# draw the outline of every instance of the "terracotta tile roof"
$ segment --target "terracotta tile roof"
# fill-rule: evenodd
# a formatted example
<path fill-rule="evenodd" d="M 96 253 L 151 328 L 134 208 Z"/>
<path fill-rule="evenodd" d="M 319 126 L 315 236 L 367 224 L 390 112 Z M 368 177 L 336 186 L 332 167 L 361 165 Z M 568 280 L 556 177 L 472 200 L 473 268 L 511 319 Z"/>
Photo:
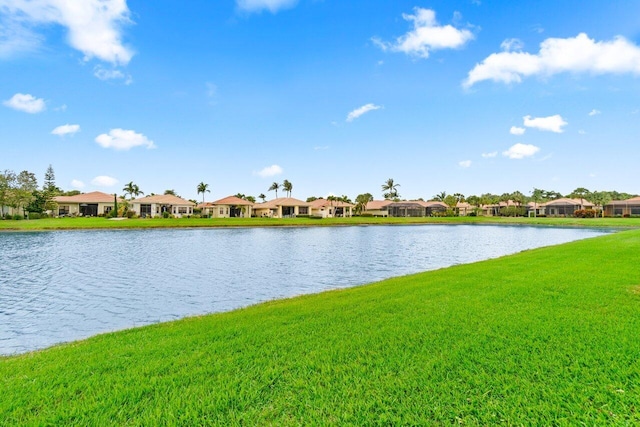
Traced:
<path fill-rule="evenodd" d="M 620 206 L 633 205 L 640 205 L 640 196 L 639 196 L 624 200 L 617 200 L 611 201 L 608 205 Z"/>
<path fill-rule="evenodd" d="M 449 207 L 446 203 L 439 201 L 427 201 L 429 202 L 424 202 L 426 207 L 435 207 L 437 206 L 445 208 L 449 208 Z"/>
<path fill-rule="evenodd" d="M 134 204 L 154 204 L 177 205 L 183 205 L 194 206 L 195 204 L 188 200 L 172 195 L 154 195 L 152 196 L 148 196 L 138 199 L 130 200 L 129 203 Z"/>
<path fill-rule="evenodd" d="M 379 210 L 393 203 L 393 201 L 389 200 L 375 200 L 368 202 L 366 206 L 366 210 Z"/>
<path fill-rule="evenodd" d="M 251 206 L 251 205 L 255 204 L 253 203 L 244 199 L 239 198 L 235 196 L 229 196 L 222 199 L 216 200 L 218 201 L 211 202 L 210 206 L 221 205 L 237 206 L 244 205 Z"/>
<path fill-rule="evenodd" d="M 581 205 L 585 207 L 591 207 L 596 206 L 590 202 L 585 199 L 579 200 L 581 199 L 561 198 L 555 200 L 549 201 L 540 205 L 541 206 L 549 206 L 570 205 L 577 206 Z"/>
<path fill-rule="evenodd" d="M 348 207 L 354 207 L 355 205 L 348 203 L 340 201 L 330 201 L 326 199 L 317 199 L 311 202 L 310 201 L 310 206 L 314 209 L 319 209 L 327 207 L 337 207 L 341 208 Z"/>
<path fill-rule="evenodd" d="M 307 208 L 311 204 L 294 198 L 284 198 L 279 198 L 275 199 L 262 203 L 257 203 L 253 205 L 255 209 L 274 209 L 280 206 L 306 206 Z"/>
<path fill-rule="evenodd" d="M 93 204 L 98 203 L 113 203 L 114 199 L 114 194 L 109 194 L 97 191 L 93 192 L 85 193 L 72 196 L 57 196 L 53 199 L 58 203 L 89 203 Z M 122 198 L 118 198 L 118 202 L 122 202 Z"/>

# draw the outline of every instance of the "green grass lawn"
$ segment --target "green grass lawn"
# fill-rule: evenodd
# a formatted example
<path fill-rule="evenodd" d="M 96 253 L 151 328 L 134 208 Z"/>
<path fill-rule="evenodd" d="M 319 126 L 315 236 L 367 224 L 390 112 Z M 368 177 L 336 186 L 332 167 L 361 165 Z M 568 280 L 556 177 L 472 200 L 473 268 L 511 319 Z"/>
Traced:
<path fill-rule="evenodd" d="M 318 219 L 304 217 L 288 219 L 250 218 L 205 219 L 201 218 L 177 218 L 131 219 L 115 221 L 99 217 L 95 218 L 52 218 L 32 220 L 0 220 L 0 231 L 25 231 L 75 229 L 97 229 L 112 228 L 116 229 L 139 228 L 170 228 L 193 227 L 220 227 L 313 226 L 364 225 L 387 224 L 511 224 L 598 227 L 640 227 L 640 218 L 535 218 L 479 217 L 455 217 L 433 218 L 429 217 L 409 218 L 383 218 L 363 217 Z"/>
<path fill-rule="evenodd" d="M 632 230 L 562 245 L 527 251 L 507 257 L 403 277 L 349 289 L 270 302 L 226 313 L 192 318 L 104 335 L 19 356 L 0 358 L 0 425 L 288 425 L 311 424 L 356 425 L 441 425 L 446 424 L 489 425 L 640 425 L 640 230 Z"/>

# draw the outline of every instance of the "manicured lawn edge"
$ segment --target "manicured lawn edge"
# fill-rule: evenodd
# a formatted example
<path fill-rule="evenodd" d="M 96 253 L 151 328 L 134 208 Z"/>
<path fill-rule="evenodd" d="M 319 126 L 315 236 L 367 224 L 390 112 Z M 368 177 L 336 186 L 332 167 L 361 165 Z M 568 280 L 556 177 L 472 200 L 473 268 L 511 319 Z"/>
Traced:
<path fill-rule="evenodd" d="M 232 312 L 197 317 L 109 334 L 24 355 L 0 359 L 0 420 L 8 424 L 120 425 L 205 424 L 297 425 L 302 424 L 368 425 L 373 424 L 536 424 L 633 424 L 640 423 L 640 273 L 637 267 L 640 250 L 640 230 L 633 230 L 552 247 L 536 249 L 497 259 L 387 280 L 360 287 L 265 303 Z"/>
<path fill-rule="evenodd" d="M 89 229 L 191 228 L 244 227 L 289 227 L 322 226 L 379 225 L 443 224 L 473 224 L 518 225 L 567 226 L 588 227 L 640 228 L 640 218 L 520 218 L 498 217 L 452 217 L 434 218 L 430 217 L 408 218 L 377 218 L 373 217 L 327 218 L 323 219 L 305 218 L 274 219 L 264 218 L 237 218 L 215 219 L 193 218 L 177 218 L 131 219 L 116 221 L 96 217 L 92 218 L 52 218 L 32 220 L 0 220 L 0 231 L 35 231 Z"/>

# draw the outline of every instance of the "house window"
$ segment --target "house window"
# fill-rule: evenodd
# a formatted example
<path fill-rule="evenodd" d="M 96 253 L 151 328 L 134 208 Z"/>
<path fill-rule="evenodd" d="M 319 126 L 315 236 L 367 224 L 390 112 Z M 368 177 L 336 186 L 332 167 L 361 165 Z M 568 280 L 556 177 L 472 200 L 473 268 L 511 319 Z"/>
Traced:
<path fill-rule="evenodd" d="M 308 207 L 299 207 L 299 214 L 302 215 L 308 215 Z"/>
<path fill-rule="evenodd" d="M 113 207 L 114 206 L 105 206 L 104 209 L 104 214 L 107 214 L 112 211 Z"/>
<path fill-rule="evenodd" d="M 631 210 L 631 215 L 640 215 L 640 207 L 632 207 Z"/>
<path fill-rule="evenodd" d="M 188 208 L 186 207 L 178 207 L 178 213 L 181 214 L 187 214 L 188 212 Z"/>
<path fill-rule="evenodd" d="M 219 214 L 222 215 L 224 214 L 224 208 L 221 207 L 219 210 Z"/>
<path fill-rule="evenodd" d="M 151 216 L 151 212 L 152 212 L 151 208 L 151 204 L 141 204 L 140 207 L 140 216 L 142 217 Z"/>
<path fill-rule="evenodd" d="M 59 206 L 59 210 L 58 215 L 61 216 L 69 215 L 69 206 L 67 205 L 63 206 Z"/>
<path fill-rule="evenodd" d="M 614 211 L 614 215 L 622 215 L 623 213 L 623 209 L 621 208 L 615 208 Z"/>

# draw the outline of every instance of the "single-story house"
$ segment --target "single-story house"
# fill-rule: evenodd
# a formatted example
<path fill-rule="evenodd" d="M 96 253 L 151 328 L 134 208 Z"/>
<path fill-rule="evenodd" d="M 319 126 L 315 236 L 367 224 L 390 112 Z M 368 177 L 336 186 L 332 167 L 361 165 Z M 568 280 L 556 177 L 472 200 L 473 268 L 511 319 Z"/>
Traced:
<path fill-rule="evenodd" d="M 128 201 L 131 210 L 141 217 L 151 217 L 162 216 L 166 212 L 177 217 L 189 216 L 193 214 L 195 203 L 173 195 L 154 195 Z"/>
<path fill-rule="evenodd" d="M 310 202 L 310 215 L 324 218 L 339 217 L 351 217 L 353 213 L 353 209 L 355 205 L 341 201 L 333 201 L 321 198 Z"/>
<path fill-rule="evenodd" d="M 0 218 L 7 216 L 11 216 L 18 213 L 17 210 L 9 206 L 0 206 Z"/>
<path fill-rule="evenodd" d="M 374 200 L 367 203 L 365 209 L 362 213 L 373 216 L 378 217 L 388 217 L 388 206 L 394 202 L 390 200 Z"/>
<path fill-rule="evenodd" d="M 385 201 L 375 201 L 367 203 L 367 212 L 370 212 L 376 216 L 405 217 L 422 217 L 429 216 L 439 212 L 444 212 L 449 208 L 445 203 L 437 201 L 429 201 L 427 202 L 419 200 L 407 201 L 401 201 L 395 202 L 387 200 Z M 375 210 L 376 206 L 379 210 Z"/>
<path fill-rule="evenodd" d="M 476 207 L 472 205 L 467 202 L 458 202 L 456 205 L 456 213 L 460 216 L 467 216 L 475 212 L 476 208 Z"/>
<path fill-rule="evenodd" d="M 58 204 L 57 212 L 49 212 L 55 216 L 95 216 L 107 214 L 114 208 L 114 194 L 109 194 L 97 191 L 93 192 L 80 194 L 72 196 L 57 196 L 52 199 Z M 118 204 L 124 200 L 118 198 Z"/>
<path fill-rule="evenodd" d="M 253 216 L 260 217 L 287 218 L 303 215 L 310 215 L 310 203 L 305 202 L 294 198 L 286 197 L 274 199 L 263 203 L 257 203 L 253 205 Z"/>
<path fill-rule="evenodd" d="M 629 199 L 613 201 L 604 206 L 604 210 L 605 216 L 640 215 L 640 196 Z"/>
<path fill-rule="evenodd" d="M 229 196 L 213 202 L 208 202 L 198 205 L 198 208 L 201 208 L 203 214 L 215 218 L 252 217 L 254 203 L 235 196 Z"/>
<path fill-rule="evenodd" d="M 547 216 L 573 216 L 575 211 L 586 209 L 594 209 L 596 205 L 584 199 L 558 198 L 558 199 L 546 202 L 540 205 L 543 214 Z"/>

